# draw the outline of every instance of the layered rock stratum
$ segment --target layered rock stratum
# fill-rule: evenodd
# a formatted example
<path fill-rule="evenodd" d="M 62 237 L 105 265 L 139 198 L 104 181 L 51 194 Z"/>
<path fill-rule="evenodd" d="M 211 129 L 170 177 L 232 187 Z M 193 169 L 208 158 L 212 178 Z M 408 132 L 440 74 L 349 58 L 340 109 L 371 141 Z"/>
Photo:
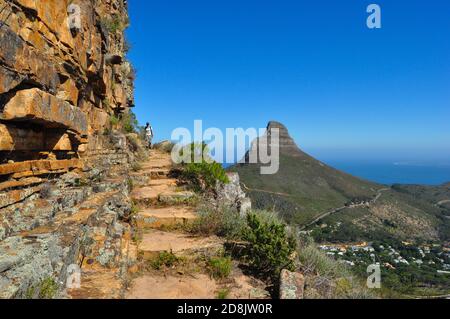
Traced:
<path fill-rule="evenodd" d="M 0 0 L 0 178 L 5 179 L 27 176 L 39 176 L 54 171 L 50 168 L 41 169 L 40 163 L 50 158 L 58 160 L 77 159 L 69 162 L 64 162 L 58 170 L 69 170 L 83 165 L 83 160 L 105 147 L 104 131 L 109 129 L 111 116 L 119 117 L 133 106 L 133 82 L 134 72 L 130 63 L 125 60 L 127 45 L 123 32 L 128 23 L 127 7 L 123 0 L 72 1 L 16 0 Z M 27 171 L 20 163 L 31 161 Z M 4 169 L 4 164 L 14 164 Z"/>
<path fill-rule="evenodd" d="M 65 283 L 78 266 L 90 265 L 93 270 L 97 267 L 109 269 L 101 273 L 110 279 L 109 296 L 117 296 L 121 286 L 119 278 L 127 259 L 131 228 L 127 221 L 132 206 L 129 194 L 131 189 L 129 173 L 136 145 L 128 143 L 133 138 L 114 130 L 118 120 L 126 115 L 134 105 L 133 96 L 134 69 L 126 59 L 127 43 L 123 33 L 128 24 L 127 0 L 0 0 L 0 298 L 42 298 L 64 296 Z"/>

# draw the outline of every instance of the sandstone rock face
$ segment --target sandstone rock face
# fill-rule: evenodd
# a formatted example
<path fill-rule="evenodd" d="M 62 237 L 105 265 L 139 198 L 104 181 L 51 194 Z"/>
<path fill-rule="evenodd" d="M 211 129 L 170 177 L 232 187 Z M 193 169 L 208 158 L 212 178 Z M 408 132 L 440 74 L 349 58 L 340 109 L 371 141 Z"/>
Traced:
<path fill-rule="evenodd" d="M 110 116 L 119 117 L 133 106 L 133 88 L 134 72 L 132 66 L 125 58 L 127 47 L 123 32 L 128 24 L 126 0 L 61 0 L 57 1 L 37 0 L 0 0 L 0 167 L 10 161 L 19 162 L 44 158 L 64 159 L 81 158 L 89 160 L 91 154 L 107 147 L 105 131 L 110 130 Z"/>
<path fill-rule="evenodd" d="M 41 124 L 44 128 L 60 127 L 69 129 L 83 136 L 87 136 L 87 117 L 80 109 L 52 95 L 35 88 L 31 89 L 18 91 L 12 99 L 3 107 L 3 111 L 0 116 L 1 120 L 18 122 L 23 121 L 36 124 Z"/>
<path fill-rule="evenodd" d="M 128 173 L 133 155 L 126 137 L 121 133 L 113 130 L 111 117 L 119 118 L 134 106 L 133 93 L 134 70 L 125 57 L 127 48 L 124 31 L 128 24 L 127 0 L 0 0 L 0 298 L 41 298 L 64 297 L 64 287 L 69 267 L 79 265 L 117 269 L 127 264 L 125 244 L 130 225 L 125 222 L 131 210 Z M 54 296 L 43 295 L 42 284 L 55 286 Z"/>

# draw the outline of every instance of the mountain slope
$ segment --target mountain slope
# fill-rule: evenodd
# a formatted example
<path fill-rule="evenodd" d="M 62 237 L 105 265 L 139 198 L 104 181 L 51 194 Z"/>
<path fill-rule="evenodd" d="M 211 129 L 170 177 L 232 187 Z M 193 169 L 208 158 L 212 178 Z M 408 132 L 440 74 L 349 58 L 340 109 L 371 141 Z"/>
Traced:
<path fill-rule="evenodd" d="M 320 230 L 328 234 L 322 238 L 328 240 L 335 238 L 351 241 L 370 239 L 387 236 L 403 239 L 416 238 L 434 240 L 444 233 L 442 210 L 422 198 L 418 198 L 411 193 L 360 179 L 335 169 L 317 160 L 300 150 L 290 136 L 286 127 L 279 122 L 269 122 L 266 134 L 270 136 L 273 129 L 280 129 L 280 169 L 275 175 L 260 175 L 261 164 L 249 164 L 248 158 L 265 142 L 261 139 L 255 140 L 246 156 L 244 163 L 233 166 L 228 170 L 238 172 L 244 185 L 256 208 L 275 210 L 281 213 L 287 222 L 312 229 L 317 225 Z"/>

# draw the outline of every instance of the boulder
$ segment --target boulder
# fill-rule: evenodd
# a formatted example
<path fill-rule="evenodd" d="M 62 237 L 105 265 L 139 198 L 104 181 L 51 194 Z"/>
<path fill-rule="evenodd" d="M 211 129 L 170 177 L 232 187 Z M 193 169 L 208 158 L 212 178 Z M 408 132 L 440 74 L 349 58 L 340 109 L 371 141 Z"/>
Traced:
<path fill-rule="evenodd" d="M 251 199 L 247 198 L 245 193 L 242 189 L 240 185 L 240 178 L 238 173 L 226 173 L 230 182 L 226 184 L 218 183 L 216 187 L 217 201 L 219 205 L 224 205 L 229 206 L 237 210 L 241 215 L 245 215 L 249 211 L 251 210 Z"/>
<path fill-rule="evenodd" d="M 15 121 L 25 121 L 43 125 L 44 127 L 53 128 L 66 128 L 74 131 L 82 135 L 87 135 L 87 117 L 80 109 L 56 97 L 37 88 L 22 90 L 16 93 L 4 107 L 3 111 L 0 115 L 0 120 Z"/>
<path fill-rule="evenodd" d="M 280 295 L 280 299 L 304 299 L 304 289 L 305 281 L 304 277 L 301 273 L 295 272 L 291 272 L 285 269 L 281 272 L 280 279 L 280 287 L 279 291 Z"/>
<path fill-rule="evenodd" d="M 68 134 L 60 131 L 61 130 L 38 130 L 26 128 L 27 127 L 22 128 L 18 126 L 0 124 L 0 151 L 69 151 L 73 150 L 72 142 Z"/>

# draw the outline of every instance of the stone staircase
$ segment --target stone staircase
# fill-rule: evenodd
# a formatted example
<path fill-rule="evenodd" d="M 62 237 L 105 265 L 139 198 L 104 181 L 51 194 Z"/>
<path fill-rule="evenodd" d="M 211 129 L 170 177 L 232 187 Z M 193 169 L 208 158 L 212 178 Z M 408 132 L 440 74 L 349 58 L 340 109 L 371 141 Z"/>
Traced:
<path fill-rule="evenodd" d="M 225 289 L 229 298 L 268 298 L 264 283 L 244 274 L 234 261 L 232 274 L 226 280 L 216 280 L 209 275 L 207 262 L 210 257 L 221 255 L 224 250 L 224 240 L 216 236 L 196 236 L 189 232 L 189 228 L 198 218 L 196 207 L 198 195 L 183 188 L 172 175 L 173 169 L 169 154 L 153 150 L 147 160 L 136 170 L 130 173 L 130 167 L 123 165 L 114 165 L 107 170 L 102 178 L 96 177 L 82 185 L 69 174 L 57 183 L 68 184 L 57 190 L 57 195 L 47 199 L 36 199 L 25 205 L 31 209 L 37 205 L 41 210 L 49 210 L 48 215 L 54 214 L 50 222 L 39 220 L 38 226 L 13 233 L 0 244 L 0 267 L 9 282 L 0 282 L 3 287 L 2 298 L 40 298 L 40 284 L 43 278 L 52 278 L 61 287 L 52 298 L 94 299 L 214 299 Z M 81 287 L 64 289 L 69 267 L 75 264 L 81 267 Z M 154 268 L 154 264 L 161 260 L 161 256 L 173 256 L 180 264 Z M 50 260 L 57 260 L 57 266 L 51 266 Z M 60 202 L 57 213 L 51 213 Z M 15 251 L 21 251 L 21 256 L 15 256 Z M 52 256 L 56 250 L 60 255 Z"/>
<path fill-rule="evenodd" d="M 131 194 L 133 202 L 139 208 L 133 217 L 133 223 L 137 244 L 137 255 L 140 266 L 123 297 L 131 299 L 213 299 L 217 297 L 219 291 L 225 287 L 232 287 L 229 297 L 234 298 L 266 297 L 262 291 L 251 279 L 238 271 L 234 273 L 227 283 L 216 281 L 207 274 L 204 263 L 208 256 L 214 256 L 220 254 L 223 250 L 223 239 L 214 236 L 204 237 L 194 236 L 185 230 L 198 218 L 195 207 L 196 194 L 179 187 L 177 179 L 171 177 L 172 164 L 169 154 L 157 151 L 153 151 L 147 162 L 142 164 L 141 170 L 132 174 L 142 181 L 142 176 L 148 176 L 147 182 L 134 189 Z M 183 266 L 166 269 L 156 270 L 149 266 L 160 258 L 162 254 L 169 254 L 184 261 Z"/>

